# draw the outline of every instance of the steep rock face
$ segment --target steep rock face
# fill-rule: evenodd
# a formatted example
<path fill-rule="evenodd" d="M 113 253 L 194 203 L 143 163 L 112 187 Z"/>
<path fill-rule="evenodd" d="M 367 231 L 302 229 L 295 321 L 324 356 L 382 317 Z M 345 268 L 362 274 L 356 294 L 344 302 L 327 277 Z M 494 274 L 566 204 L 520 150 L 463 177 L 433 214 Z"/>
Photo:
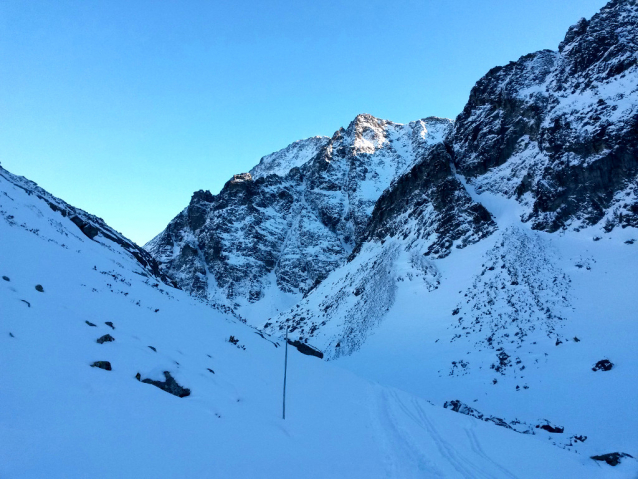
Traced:
<path fill-rule="evenodd" d="M 133 256 L 149 275 L 156 277 L 163 282 L 172 286 L 177 286 L 174 282 L 161 272 L 158 263 L 147 251 L 128 239 L 105 223 L 102 219 L 73 206 L 47 192 L 32 181 L 20 176 L 11 173 L 0 166 L 0 177 L 11 185 L 24 191 L 29 195 L 33 195 L 46 203 L 53 211 L 58 212 L 63 218 L 67 218 L 78 227 L 79 231 L 86 237 L 91 240 L 103 242 L 103 238 L 120 246 L 126 251 Z M 3 191 L 3 197 L 0 203 L 0 216 L 11 225 L 17 225 L 28 230 L 26 225 L 18 223 L 15 217 L 7 212 L 13 201 L 9 194 Z M 66 230 L 65 226 L 60 225 L 53 225 L 59 230 Z M 31 232 L 38 234 L 36 230 Z"/>
<path fill-rule="evenodd" d="M 448 255 L 453 244 L 458 241 L 455 247 L 460 248 L 476 242 L 492 233 L 496 226 L 487 210 L 480 204 L 472 201 L 465 188 L 455 175 L 451 167 L 451 157 L 442 143 L 430 150 L 428 155 L 408 172 L 396 181 L 394 185 L 381 196 L 376 205 L 367 229 L 367 239 L 382 240 L 388 237 L 399 237 L 406 241 L 406 246 L 409 250 L 415 242 L 423 242 L 425 249 L 424 255 L 434 258 L 441 258 Z"/>
<path fill-rule="evenodd" d="M 306 292 L 345 260 L 362 238 L 376 201 L 388 186 L 449 133 L 453 123 L 447 119 L 429 118 L 404 125 L 378 119 L 368 115 L 360 115 L 345 129 L 341 128 L 328 140 L 318 137 L 294 143 L 282 151 L 264 157 L 252 173 L 237 175 L 225 185 L 217 196 L 203 190 L 194 194 L 189 206 L 172 221 L 167 229 L 145 246 L 162 265 L 163 271 L 175 279 L 181 287 L 199 297 L 227 303 L 235 307 L 257 302 L 271 289 L 275 293 L 298 295 Z"/>
<path fill-rule="evenodd" d="M 494 68 L 476 84 L 464 109 L 457 119 L 451 140 L 459 172 L 469 177 L 479 192 L 489 191 L 515 197 L 525 206 L 523 221 L 531 221 L 534 228 L 550 232 L 566 227 L 578 228 L 603 221 L 607 231 L 617 226 L 638 225 L 638 199 L 636 195 L 638 168 L 638 49 L 638 6 L 634 0 L 613 0 L 589 21 L 582 19 L 569 29 L 557 52 L 542 51 L 525 56 L 503 67 Z"/>

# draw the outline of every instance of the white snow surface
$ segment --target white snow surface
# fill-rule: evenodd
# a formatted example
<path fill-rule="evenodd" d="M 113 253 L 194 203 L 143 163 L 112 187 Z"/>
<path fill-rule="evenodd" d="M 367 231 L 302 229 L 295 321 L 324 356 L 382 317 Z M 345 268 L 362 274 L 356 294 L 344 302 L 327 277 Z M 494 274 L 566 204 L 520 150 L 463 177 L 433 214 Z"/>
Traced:
<path fill-rule="evenodd" d="M 357 376 L 335 364 L 300 354 L 289 347 L 287 419 L 281 420 L 283 341 L 267 337 L 191 296 L 156 281 L 124 249 L 99 235 L 93 241 L 84 236 L 72 222 L 38 198 L 0 176 L 0 276 L 0 347 L 0 368 L 3 384 L 0 399 L 0 476 L 10 478 L 62 477 L 66 478 L 259 477 L 329 477 L 403 478 L 420 477 L 628 477 L 636 472 L 626 463 L 614 469 L 526 434 L 520 434 L 430 404 L 423 398 L 437 396 L 417 367 L 408 366 L 431 353 L 431 343 L 419 343 L 424 334 L 409 319 L 385 321 L 384 340 L 403 345 L 394 359 L 385 356 L 373 358 L 380 378 L 390 370 L 383 363 L 402 364 L 402 375 L 387 382 L 420 389 L 422 398 Z M 166 370 L 182 386 L 190 389 L 189 397 L 179 398 L 135 379 L 136 374 L 159 381 Z M 381 351 L 373 337 L 352 367 L 371 375 L 372 363 L 366 370 L 360 362 Z M 425 311 L 400 300 L 414 319 L 424 319 L 443 334 L 444 322 L 417 317 Z M 615 341 L 613 351 L 621 372 L 633 364 Z M 586 346 L 599 332 L 589 323 L 579 331 Z M 613 308 L 617 320 L 607 326 L 617 332 L 625 310 Z M 612 386 L 616 371 L 596 383 L 601 390 Z M 95 361 L 110 361 L 112 371 L 89 367 Z M 115 341 L 98 344 L 95 339 L 109 333 Z M 401 360 L 411 349 L 420 353 L 408 362 Z M 399 298 L 409 297 L 410 289 L 398 289 Z M 580 371 L 570 381 L 583 381 Z M 231 335 L 238 340 L 237 346 L 228 341 Z M 604 391 L 590 401 L 595 405 Z"/>
<path fill-rule="evenodd" d="M 319 136 L 296 141 L 281 150 L 262 157 L 260 161 L 250 172 L 253 179 L 255 179 L 273 174 L 280 176 L 285 176 L 292 168 L 299 167 L 306 163 L 316 156 L 319 152 L 330 140 L 329 137 Z"/>

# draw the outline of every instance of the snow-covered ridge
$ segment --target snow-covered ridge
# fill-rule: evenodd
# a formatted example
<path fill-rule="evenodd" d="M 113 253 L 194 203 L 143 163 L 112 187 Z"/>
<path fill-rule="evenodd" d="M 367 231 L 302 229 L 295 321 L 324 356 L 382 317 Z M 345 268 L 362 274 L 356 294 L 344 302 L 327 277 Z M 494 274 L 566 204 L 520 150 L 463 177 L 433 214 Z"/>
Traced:
<path fill-rule="evenodd" d="M 106 224 L 102 219 L 73 206 L 47 192 L 32 181 L 20 176 L 11 173 L 0 166 L 0 178 L 5 182 L 23 190 L 26 194 L 35 196 L 48 205 L 51 210 L 61 215 L 60 221 L 55 222 L 61 228 L 61 221 L 73 223 L 79 230 L 73 234 L 81 234 L 90 240 L 111 242 L 120 246 L 135 258 L 146 271 L 160 280 L 168 284 L 174 285 L 173 281 L 162 274 L 156 261 L 148 252 Z M 13 224 L 19 224 L 22 228 L 27 228 L 26 224 L 20 224 L 14 215 L 9 215 L 6 211 L 0 211 L 5 220 Z M 5 188 L 2 193 L 5 197 L 5 201 L 13 200 L 7 192 L 9 188 Z"/>
<path fill-rule="evenodd" d="M 296 141 L 280 151 L 264 156 L 256 166 L 250 170 L 251 177 L 255 179 L 272 174 L 280 176 L 284 176 L 293 168 L 302 166 L 316 156 L 319 152 L 329 141 L 329 137 L 318 136 Z"/>

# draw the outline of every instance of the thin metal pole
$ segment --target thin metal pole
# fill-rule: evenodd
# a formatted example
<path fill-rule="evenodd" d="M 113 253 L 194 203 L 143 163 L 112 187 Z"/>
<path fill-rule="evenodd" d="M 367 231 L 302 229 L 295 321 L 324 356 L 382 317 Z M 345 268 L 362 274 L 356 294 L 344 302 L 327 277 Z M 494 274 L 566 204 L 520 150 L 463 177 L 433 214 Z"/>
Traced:
<path fill-rule="evenodd" d="M 284 373 L 283 394 L 283 418 L 285 421 L 286 401 L 286 389 L 287 367 L 287 360 L 288 338 L 288 328 L 286 325 L 286 337 L 285 342 L 286 340 L 285 349 L 285 364 Z"/>

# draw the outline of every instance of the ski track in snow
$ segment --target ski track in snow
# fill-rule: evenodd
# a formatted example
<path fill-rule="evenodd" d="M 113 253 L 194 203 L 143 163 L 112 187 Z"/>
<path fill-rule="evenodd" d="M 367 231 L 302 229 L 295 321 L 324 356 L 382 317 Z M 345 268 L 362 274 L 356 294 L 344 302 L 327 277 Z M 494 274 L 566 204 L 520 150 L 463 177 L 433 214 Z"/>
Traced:
<path fill-rule="evenodd" d="M 385 451 L 385 460 L 387 477 L 456 477 L 468 479 L 479 478 L 491 479 L 496 478 L 518 478 L 513 473 L 485 454 L 471 426 L 463 429 L 476 459 L 472 460 L 451 444 L 442 436 L 429 418 L 425 408 L 421 405 L 422 400 L 392 389 L 377 387 L 375 391 L 375 409 L 372 413 L 378 422 L 377 433 Z M 427 441 L 434 444 L 440 456 L 449 467 L 442 471 L 424 451 L 431 449 L 423 443 Z M 416 429 L 419 440 L 408 429 Z"/>

